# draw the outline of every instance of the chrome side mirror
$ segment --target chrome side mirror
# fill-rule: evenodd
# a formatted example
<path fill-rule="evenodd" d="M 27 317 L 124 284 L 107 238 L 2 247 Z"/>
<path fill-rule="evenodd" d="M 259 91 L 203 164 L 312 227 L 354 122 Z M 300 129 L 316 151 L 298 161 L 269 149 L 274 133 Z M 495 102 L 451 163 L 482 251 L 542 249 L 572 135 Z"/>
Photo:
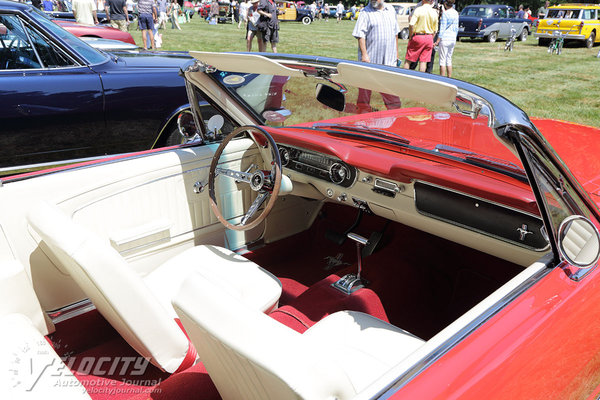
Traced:
<path fill-rule="evenodd" d="M 589 268 L 596 264 L 600 256 L 600 236 L 596 228 L 591 221 L 582 216 L 577 215 L 566 218 L 561 224 L 558 231 L 558 248 L 562 257 L 571 264 L 579 268 Z"/>
<path fill-rule="evenodd" d="M 194 120 L 194 117 L 191 111 L 185 110 L 178 115 L 177 122 L 178 130 L 182 138 L 182 143 L 187 143 L 194 140 L 198 139 L 200 137 L 197 130 Z"/>

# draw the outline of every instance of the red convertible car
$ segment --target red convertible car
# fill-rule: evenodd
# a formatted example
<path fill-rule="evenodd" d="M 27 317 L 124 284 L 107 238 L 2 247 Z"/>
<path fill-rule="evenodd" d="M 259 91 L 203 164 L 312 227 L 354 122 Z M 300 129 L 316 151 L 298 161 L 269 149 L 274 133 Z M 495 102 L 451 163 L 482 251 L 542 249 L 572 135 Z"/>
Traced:
<path fill-rule="evenodd" d="M 530 118 L 505 98 L 475 85 L 418 72 L 330 58 L 276 54 L 190 52 L 194 58 L 183 72 L 192 110 L 179 123 L 183 145 L 1 179 L 0 224 L 0 391 L 2 398 L 237 399 L 593 399 L 600 393 L 600 274 L 598 129 L 560 121 Z M 221 112 L 207 119 L 197 101 L 201 97 Z"/>
<path fill-rule="evenodd" d="M 119 30 L 106 25 L 100 25 L 90 26 L 79 24 L 73 21 L 65 20 L 59 20 L 55 19 L 54 22 L 77 37 L 92 37 L 116 40 L 135 45 L 136 44 L 131 34 Z"/>

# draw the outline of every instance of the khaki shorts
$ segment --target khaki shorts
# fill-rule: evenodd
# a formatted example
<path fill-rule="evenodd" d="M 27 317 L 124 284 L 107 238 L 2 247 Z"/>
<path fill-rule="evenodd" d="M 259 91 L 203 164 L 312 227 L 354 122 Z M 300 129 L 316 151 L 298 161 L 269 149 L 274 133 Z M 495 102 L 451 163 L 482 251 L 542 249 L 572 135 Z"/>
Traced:
<path fill-rule="evenodd" d="M 110 23 L 111 27 L 118 29 L 122 31 L 127 32 L 127 21 L 125 20 L 111 20 Z"/>

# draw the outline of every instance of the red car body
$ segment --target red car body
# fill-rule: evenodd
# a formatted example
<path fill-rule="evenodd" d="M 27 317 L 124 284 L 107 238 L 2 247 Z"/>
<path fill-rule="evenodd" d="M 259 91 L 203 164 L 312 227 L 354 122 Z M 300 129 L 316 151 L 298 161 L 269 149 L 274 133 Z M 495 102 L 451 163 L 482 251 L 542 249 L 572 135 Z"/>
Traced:
<path fill-rule="evenodd" d="M 465 82 L 369 64 L 307 56 L 191 52 L 197 60 L 184 70 L 191 105 L 199 92 L 221 115 L 203 115 L 200 107 L 193 109 L 197 132 L 183 121 L 185 144 L 2 179 L 0 198 L 14 212 L 0 216 L 1 232 L 13 243 L 21 263 L 30 263 L 34 282 L 30 292 L 39 291 L 40 315 L 74 304 L 85 296 L 60 268 L 54 269 L 48 248 L 36 237 L 25 216 L 34 203 L 31 193 L 72 213 L 75 221 L 108 236 L 120 228 L 128 232 L 138 225 L 146 228 L 146 242 L 114 255 L 128 259 L 132 266 L 163 251 L 162 260 L 212 240 L 236 242 L 244 256 L 280 277 L 285 296 L 280 298 L 277 332 L 293 329 L 303 334 L 340 309 L 364 312 L 423 342 L 409 354 L 381 365 L 371 347 L 359 341 L 344 349 L 369 356 L 367 365 L 382 370 L 344 399 L 597 399 L 600 392 L 600 163 L 600 129 L 552 119 L 532 119 L 503 97 Z M 229 195 L 240 204 L 257 204 L 243 188 L 257 176 L 270 183 L 279 169 L 294 187 L 278 202 L 279 207 L 256 236 L 249 231 L 233 236 L 208 209 L 211 195 L 226 204 Z M 176 372 L 144 390 L 146 396 L 217 399 L 223 386 L 240 384 L 236 380 L 211 380 L 212 370 L 206 344 L 198 354 L 201 361 L 189 370 Z M 332 267 L 347 273 L 357 267 L 354 242 L 328 244 L 329 229 L 344 229 L 355 221 L 351 228 L 382 233 L 382 247 L 364 256 L 367 287 L 343 294 L 331 286 Z M 84 314 L 41 330 L 56 347 L 80 340 L 77 333 L 92 316 Z M 285 358 L 286 341 L 278 337 L 275 368 L 265 362 L 256 369 L 282 375 L 281 388 L 294 378 L 295 359 Z M 77 375 L 86 390 L 108 384 L 126 393 L 127 383 L 97 373 Z M 348 331 L 340 331 L 327 338 L 325 356 L 335 360 Z M 169 221 L 160 240 L 154 240 L 153 215 Z M 569 236 L 572 219 L 587 223 L 588 235 Z M 404 107 L 394 107 L 375 91 L 387 90 L 402 99 Z M 383 353 L 396 351 L 400 341 L 374 345 Z M 240 348 L 262 335 L 241 331 Z M 361 113 L 363 90 L 373 91 L 369 109 Z M 243 357 L 243 372 L 253 371 L 255 353 Z M 344 262 L 344 253 L 352 255 L 344 265 L 322 267 L 322 260 Z M 223 356 L 212 360 L 236 370 L 238 364 Z M 230 183 L 225 194 L 215 191 L 217 178 Z M 260 151 L 276 154 L 259 167 Z M 357 377 L 371 373 L 362 365 L 353 365 Z M 303 385 L 312 385 L 311 380 L 292 385 L 301 399 Z M 337 384 L 334 378 L 324 376 L 324 391 Z M 568 251 L 568 239 L 578 243 L 576 257 Z M 586 245 L 591 255 L 586 265 L 579 257 Z M 252 313 L 241 303 L 231 314 Z M 108 352 L 103 344 L 92 352 L 96 357 Z M 247 136 L 232 139 L 246 123 Z M 450 220 L 448 210 L 456 210 L 461 219 Z M 420 201 L 433 199 L 434 207 L 424 208 Z M 452 303 L 460 303 L 456 313 L 447 311 Z M 484 225 L 473 225 L 472 216 L 480 217 Z M 219 341 L 217 330 L 210 332 L 210 340 Z M 339 181 L 334 166 L 345 169 Z M 345 372 L 342 362 L 329 364 Z M 370 332 L 372 327 L 360 325 L 359 331 Z M 265 138 L 256 137 L 257 130 L 266 132 Z M 499 215 L 484 211 L 501 208 Z M 467 201 L 454 204 L 457 195 Z"/>
<path fill-rule="evenodd" d="M 99 25 L 91 26 L 79 24 L 75 22 L 66 20 L 52 20 L 56 23 L 73 34 L 78 37 L 95 37 L 120 41 L 133 44 L 136 44 L 131 34 L 119 30 L 109 26 L 103 25 Z"/>

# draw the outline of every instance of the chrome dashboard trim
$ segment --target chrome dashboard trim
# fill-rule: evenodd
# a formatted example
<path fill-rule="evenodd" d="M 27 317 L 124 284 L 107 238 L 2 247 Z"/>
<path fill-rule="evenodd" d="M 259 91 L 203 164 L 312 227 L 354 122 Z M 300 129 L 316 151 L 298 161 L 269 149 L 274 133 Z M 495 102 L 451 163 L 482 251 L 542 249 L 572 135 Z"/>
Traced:
<path fill-rule="evenodd" d="M 276 143 L 278 147 L 282 146 L 285 148 L 293 149 L 304 152 L 321 156 L 326 157 L 331 159 L 355 170 L 355 174 L 354 178 L 349 186 L 345 187 L 335 183 L 330 180 L 322 180 L 337 186 L 344 187 L 345 189 L 349 189 L 353 187 L 356 183 L 358 178 L 359 173 L 359 169 L 335 156 L 326 153 L 322 153 L 315 151 L 295 146 L 282 143 Z M 327 173 L 329 174 L 329 170 L 324 170 L 315 166 L 304 163 L 300 161 L 294 161 L 297 163 L 311 167 Z M 318 179 L 312 175 L 306 174 L 301 171 L 294 170 L 286 166 L 282 166 L 292 172 L 300 173 L 304 175 Z"/>

